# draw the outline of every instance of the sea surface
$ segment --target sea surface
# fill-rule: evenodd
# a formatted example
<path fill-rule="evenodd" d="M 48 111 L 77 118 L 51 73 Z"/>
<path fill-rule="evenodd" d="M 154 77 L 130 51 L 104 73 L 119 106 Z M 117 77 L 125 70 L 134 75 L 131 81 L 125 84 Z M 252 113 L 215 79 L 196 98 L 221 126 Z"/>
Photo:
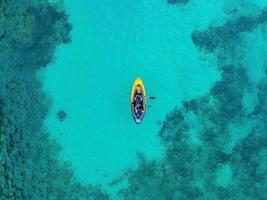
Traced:
<path fill-rule="evenodd" d="M 212 3 L 197 2 L 184 8 L 180 8 L 159 0 L 145 1 L 134 1 L 130 0 L 122 1 L 107 0 L 101 1 L 79 0 L 65 2 L 66 9 L 73 27 L 71 44 L 60 46 L 56 53 L 56 60 L 46 70 L 45 90 L 50 94 L 53 100 L 53 105 L 46 124 L 54 137 L 58 139 L 63 148 L 63 157 L 71 162 L 79 179 L 88 183 L 99 184 L 107 184 L 114 178 L 121 175 L 127 168 L 136 167 L 137 154 L 142 153 L 151 158 L 160 158 L 163 150 L 157 135 L 161 124 L 165 117 L 175 106 L 179 106 L 183 100 L 187 100 L 206 94 L 213 83 L 221 77 L 214 62 L 202 60 L 191 39 L 191 33 L 194 28 L 206 28 L 209 19 L 218 17 L 217 9 L 222 5 L 217 1 L 213 1 L 217 6 Z M 131 114 L 129 101 L 132 84 L 137 77 L 141 77 L 145 85 L 148 96 L 155 96 L 156 100 L 148 100 L 149 107 L 141 125 L 135 124 Z M 198 11 L 192 8 L 200 6 L 216 8 L 203 15 L 203 20 L 195 16 Z M 58 110 L 64 110 L 67 114 L 66 120 L 62 123 L 55 117 Z"/>
<path fill-rule="evenodd" d="M 159 161 L 165 159 L 165 153 L 170 146 L 164 144 L 159 136 L 160 131 L 166 123 L 170 126 L 166 117 L 175 108 L 180 109 L 186 101 L 204 98 L 210 95 L 217 100 L 218 93 L 230 90 L 232 95 L 227 102 L 221 94 L 217 101 L 238 107 L 235 102 L 242 100 L 245 112 L 251 112 L 259 101 L 255 99 L 258 93 L 254 90 L 264 77 L 266 45 L 262 32 L 265 27 L 259 27 L 238 21 L 240 16 L 247 16 L 254 19 L 267 4 L 265 1 L 248 1 L 190 0 L 185 3 L 170 3 L 166 0 L 145 0 L 141 1 L 127 0 L 120 1 L 110 0 L 95 1 L 91 0 L 65 0 L 64 8 L 73 27 L 70 34 L 71 42 L 57 47 L 55 54 L 55 60 L 42 70 L 44 74 L 44 81 L 43 90 L 51 98 L 52 102 L 45 124 L 51 136 L 56 139 L 62 148 L 60 155 L 63 160 L 70 162 L 76 178 L 83 183 L 102 186 L 114 199 L 117 191 L 128 186 L 128 182 L 123 182 L 111 188 L 110 183 L 115 179 L 123 175 L 125 171 L 138 169 L 138 160 L 141 155 L 145 155 L 146 159 Z M 149 107 L 141 124 L 137 125 L 132 118 L 129 101 L 132 84 L 137 77 L 141 77 L 145 85 L 147 96 L 154 96 L 156 100 L 148 99 Z M 231 150 L 239 140 L 247 136 L 252 122 L 243 126 L 241 122 L 243 118 L 237 117 L 232 122 L 229 117 L 229 123 L 218 126 L 217 130 L 224 126 L 232 133 L 224 144 L 226 152 Z M 226 79 L 224 65 L 238 66 L 243 64 L 247 70 L 251 84 L 250 89 L 240 89 L 239 84 L 236 88 L 226 85 L 240 79 L 229 73 L 233 78 Z M 213 180 L 223 188 L 227 187 L 233 175 L 233 168 L 226 164 L 221 164 L 215 169 L 217 176 Z M 213 50 L 209 42 L 205 43 L 193 38 L 192 32 L 197 31 L 210 31 L 212 37 L 219 38 L 216 42 L 218 50 Z M 229 110 L 214 112 L 213 119 L 225 123 L 218 116 L 234 113 L 241 113 L 241 110 Z M 187 131 L 193 135 L 200 133 L 206 126 L 189 124 L 194 131 Z M 227 86 L 220 90 L 211 90 L 219 80 Z M 65 111 L 67 115 L 65 119 L 61 121 L 56 117 L 59 110 Z M 240 33 L 245 39 L 241 46 L 235 47 Z M 234 94 L 244 90 L 244 97 L 237 98 Z M 225 27 L 220 30 L 212 31 L 212 27 Z M 196 116 L 195 123 L 202 123 Z M 202 199 L 215 199 L 210 196 Z M 209 113 L 209 106 L 204 113 Z M 262 157 L 266 161 L 265 152 Z M 257 19 L 253 23 L 258 24 Z"/>

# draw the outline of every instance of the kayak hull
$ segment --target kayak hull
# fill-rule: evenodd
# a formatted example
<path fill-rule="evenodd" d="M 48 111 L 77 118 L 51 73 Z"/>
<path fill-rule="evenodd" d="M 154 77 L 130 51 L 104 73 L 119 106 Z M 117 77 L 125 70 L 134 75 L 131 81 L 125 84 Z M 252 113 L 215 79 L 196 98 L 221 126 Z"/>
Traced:
<path fill-rule="evenodd" d="M 134 121 L 138 124 L 140 124 L 145 114 L 146 110 L 146 93 L 144 85 L 142 80 L 138 76 L 134 82 L 133 86 L 132 87 L 130 99 L 130 104 L 132 115 L 134 119 Z M 143 109 L 144 107 L 143 111 L 144 111 L 142 115 L 140 116 L 139 116 L 135 113 L 134 104 L 134 100 L 136 91 L 136 87 L 139 85 L 140 86 L 142 91 L 142 95 L 141 95 L 143 99 Z"/>

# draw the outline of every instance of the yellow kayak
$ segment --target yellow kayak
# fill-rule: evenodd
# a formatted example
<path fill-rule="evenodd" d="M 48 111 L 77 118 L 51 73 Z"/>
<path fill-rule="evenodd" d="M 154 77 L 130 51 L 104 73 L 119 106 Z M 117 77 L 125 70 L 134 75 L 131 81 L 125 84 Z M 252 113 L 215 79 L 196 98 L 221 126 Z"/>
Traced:
<path fill-rule="evenodd" d="M 140 124 L 145 114 L 146 108 L 146 94 L 144 85 L 141 79 L 141 78 L 138 77 L 134 82 L 131 93 L 130 100 L 131 111 L 134 119 L 137 124 Z"/>

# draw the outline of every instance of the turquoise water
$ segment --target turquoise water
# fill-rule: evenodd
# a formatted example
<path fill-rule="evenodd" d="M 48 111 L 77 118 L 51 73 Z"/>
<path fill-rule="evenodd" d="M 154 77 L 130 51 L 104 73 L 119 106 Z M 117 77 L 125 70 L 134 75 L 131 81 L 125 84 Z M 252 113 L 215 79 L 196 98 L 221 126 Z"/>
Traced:
<path fill-rule="evenodd" d="M 267 194 L 267 45 L 267 0 L 160 0 L 140 1 L 126 0 L 122 1 L 108 0 L 99 1 L 87 0 L 44 0 L 38 1 L 26 0 L 20 1 L 10 0 L 0 2 L 0 200 L 147 200 L 267 200 Z M 141 124 L 137 125 L 133 119 L 130 109 L 130 94 L 133 82 L 137 77 L 141 77 L 145 85 L 147 95 L 157 98 L 148 100 L 149 107 Z"/>
<path fill-rule="evenodd" d="M 164 1 L 150 1 L 142 2 L 126 1 L 120 2 L 109 0 L 99 2 L 87 0 L 81 0 L 76 2 L 66 1 L 66 8 L 73 26 L 72 36 L 72 43 L 66 46 L 61 46 L 56 53 L 56 60 L 46 71 L 45 89 L 52 95 L 53 104 L 50 116 L 47 121 L 47 125 L 52 134 L 58 139 L 63 148 L 63 155 L 65 159 L 71 161 L 77 175 L 80 179 L 88 183 L 99 184 L 107 184 L 114 178 L 121 175 L 123 171 L 130 167 L 136 167 L 136 153 L 140 152 L 151 158 L 160 158 L 163 150 L 157 134 L 160 127 L 159 122 L 163 121 L 165 117 L 175 106 L 180 105 L 182 101 L 203 95 L 208 91 L 210 87 L 220 77 L 213 61 L 200 60 L 197 48 L 193 45 L 190 34 L 195 27 L 206 26 L 205 19 L 201 21 L 193 19 L 194 12 L 186 13 L 191 8 L 184 8 L 181 14 L 177 7 L 170 6 Z M 130 113 L 129 96 L 133 82 L 138 75 L 142 78 L 145 84 L 148 95 L 157 97 L 147 103 L 152 106 L 148 110 L 142 124 L 138 126 L 134 122 Z M 67 119 L 62 123 L 55 118 L 56 113 L 60 108 L 68 113 Z M 215 11 L 205 18 L 217 17 Z M 211 4 L 199 3 L 200 7 Z"/>

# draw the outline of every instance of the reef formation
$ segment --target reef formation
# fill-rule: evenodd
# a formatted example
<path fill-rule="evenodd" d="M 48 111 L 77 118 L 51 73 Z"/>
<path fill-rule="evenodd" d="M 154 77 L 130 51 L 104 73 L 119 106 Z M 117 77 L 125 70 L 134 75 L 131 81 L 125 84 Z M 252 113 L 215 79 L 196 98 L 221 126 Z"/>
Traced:
<path fill-rule="evenodd" d="M 197 31 L 197 30 L 192 33 L 192 39 L 195 45 L 200 47 L 206 50 L 211 51 L 218 47 L 219 48 L 227 48 L 231 47 L 230 43 L 233 43 L 239 39 L 240 33 L 245 32 L 249 32 L 256 28 L 267 21 L 267 9 L 263 9 L 260 13 L 259 15 L 253 16 L 240 16 L 236 19 L 229 21 L 223 25 L 222 26 L 214 27 L 210 26 L 207 31 Z"/>
<path fill-rule="evenodd" d="M 267 69 L 266 60 L 267 50 L 265 45 L 267 40 L 266 33 L 266 10 L 260 10 L 258 16 L 251 16 L 241 15 L 235 19 L 227 21 L 224 25 L 209 28 L 204 31 L 193 31 L 192 38 L 195 45 L 205 54 L 212 55 L 217 61 L 218 68 L 221 72 L 221 79 L 215 84 L 207 95 L 184 102 L 182 107 L 176 108 L 167 116 L 159 133 L 159 137 L 166 148 L 164 159 L 159 161 L 147 159 L 141 156 L 138 170 L 125 171 L 125 178 L 130 185 L 118 193 L 118 199 L 135 200 L 139 199 L 146 200 L 154 199 L 169 200 L 212 200 L 221 199 L 237 200 L 241 199 L 248 200 L 262 200 L 267 199 L 267 144 L 267 77 L 266 73 Z M 250 52 L 258 52 L 253 54 Z"/>
<path fill-rule="evenodd" d="M 45 0 L 36 1 L 30 0 L 14 1 L 16 0 L 2 0 L 0 3 L 0 199 L 3 200 L 15 199 L 19 200 L 58 199 L 71 199 L 75 200 L 80 199 L 109 199 L 108 195 L 102 191 L 99 186 L 83 185 L 76 180 L 72 170 L 70 164 L 60 159 L 59 156 L 60 146 L 49 135 L 43 125 L 43 121 L 48 112 L 50 101 L 42 91 L 42 81 L 36 78 L 37 71 L 52 61 L 54 52 L 57 45 L 70 42 L 69 34 L 71 27 L 66 14 L 63 10 Z"/>

